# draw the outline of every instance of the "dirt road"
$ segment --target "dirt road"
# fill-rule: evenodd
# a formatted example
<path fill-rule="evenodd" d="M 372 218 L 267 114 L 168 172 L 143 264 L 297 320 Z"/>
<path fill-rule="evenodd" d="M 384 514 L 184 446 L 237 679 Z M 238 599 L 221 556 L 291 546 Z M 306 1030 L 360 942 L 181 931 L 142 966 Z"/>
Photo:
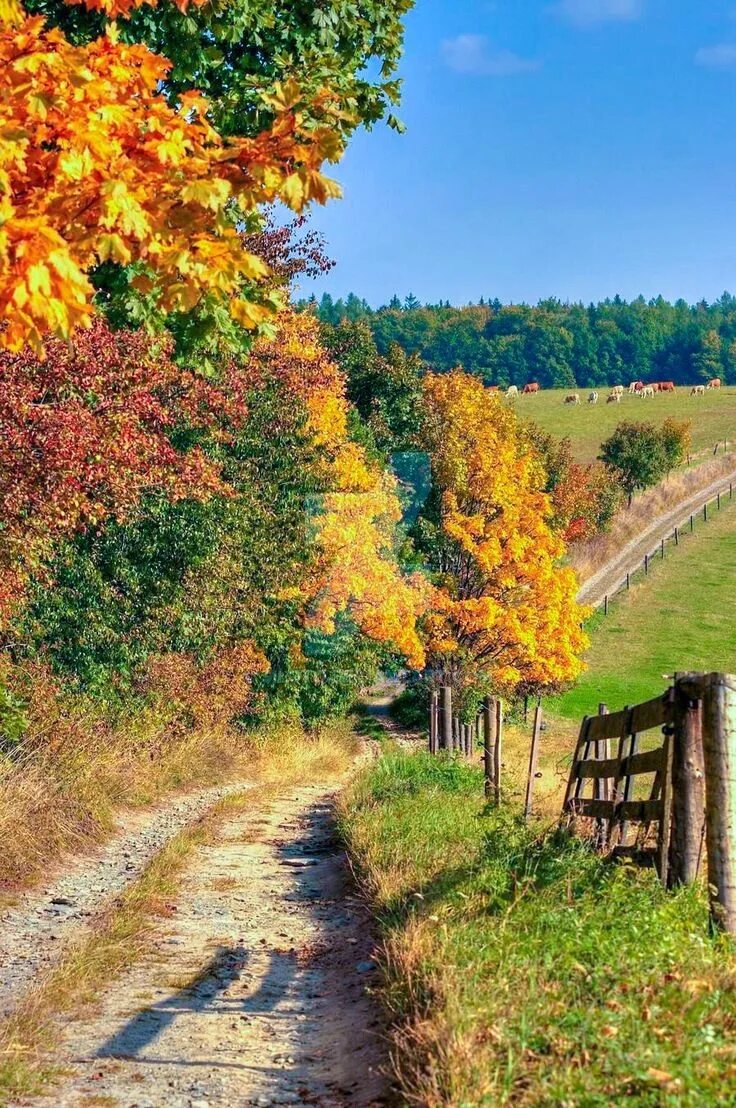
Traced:
<path fill-rule="evenodd" d="M 181 795 L 153 808 L 120 812 L 116 829 L 99 849 L 66 862 L 56 873 L 49 874 L 41 886 L 18 893 L 10 905 L 0 908 L 0 1015 L 9 1013 L 38 974 L 51 967 L 63 945 L 85 933 L 100 908 L 112 897 L 119 894 L 137 878 L 150 860 L 183 827 L 194 822 L 212 805 L 230 793 L 243 791 L 249 785 L 243 782 L 201 789 Z"/>
<path fill-rule="evenodd" d="M 308 1104 L 331 1108 L 389 1104 L 391 1091 L 379 1071 L 384 1060 L 381 1019 L 368 991 L 375 972 L 368 915 L 352 890 L 342 849 L 336 838 L 332 809 L 337 785 L 288 787 L 260 809 L 231 817 L 213 844 L 200 847 L 190 861 L 179 895 L 157 937 L 151 954 L 112 984 L 96 1010 L 66 1028 L 56 1060 L 66 1077 L 51 1094 L 53 1103 L 67 1108 L 105 1104 L 137 1108 Z M 49 1106 L 49 1099 L 18 1102 Z"/>
<path fill-rule="evenodd" d="M 701 510 L 704 503 L 728 486 L 729 480 L 736 480 L 736 468 L 729 474 L 721 475 L 713 482 L 680 502 L 675 508 L 651 521 L 650 525 L 624 546 L 599 570 L 584 582 L 578 594 L 579 603 L 596 606 L 602 602 L 606 594 L 613 595 L 626 579 L 626 574 L 634 567 L 639 567 L 646 554 L 650 554 L 662 539 L 669 539 L 675 527 L 688 522 L 690 514 Z"/>

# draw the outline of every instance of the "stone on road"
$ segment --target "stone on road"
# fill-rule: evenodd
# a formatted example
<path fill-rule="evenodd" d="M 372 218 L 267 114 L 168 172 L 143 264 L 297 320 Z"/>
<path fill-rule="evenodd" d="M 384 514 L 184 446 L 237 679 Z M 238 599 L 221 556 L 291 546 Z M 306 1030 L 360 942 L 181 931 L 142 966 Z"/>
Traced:
<path fill-rule="evenodd" d="M 94 1012 L 65 1029 L 56 1062 L 65 1076 L 51 1094 L 54 1104 L 67 1107 L 100 1104 L 137 1108 L 309 1104 L 331 1108 L 388 1104 L 391 1092 L 379 1069 L 384 1061 L 381 1019 L 369 992 L 374 967 L 368 915 L 352 889 L 343 852 L 335 835 L 333 815 L 334 787 L 304 786 L 284 791 L 263 808 L 229 818 L 215 843 L 198 848 L 149 956 L 112 984 Z"/>

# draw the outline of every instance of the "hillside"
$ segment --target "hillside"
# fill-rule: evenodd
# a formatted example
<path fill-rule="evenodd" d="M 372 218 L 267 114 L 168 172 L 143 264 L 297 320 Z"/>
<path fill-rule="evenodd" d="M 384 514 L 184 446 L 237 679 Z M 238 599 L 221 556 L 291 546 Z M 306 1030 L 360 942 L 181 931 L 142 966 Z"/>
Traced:
<path fill-rule="evenodd" d="M 663 676 L 676 670 L 731 671 L 736 664 L 736 646 L 733 633 L 733 580 L 736 573 L 736 510 L 728 507 L 692 535 L 684 534 L 680 549 L 662 564 L 655 563 L 652 575 L 615 601 L 607 618 L 598 614 L 591 623 L 592 644 L 587 656 L 588 669 L 573 689 L 554 704 L 554 710 L 576 721 L 597 710 L 598 702 L 605 702 L 612 709 L 647 699 L 663 688 Z"/>
<path fill-rule="evenodd" d="M 668 418 L 692 421 L 692 454 L 704 452 L 711 454 L 716 443 L 736 438 L 736 387 L 713 390 L 700 397 L 691 397 L 688 387 L 683 387 L 673 394 L 658 394 L 652 399 L 643 399 L 625 394 L 620 404 L 605 404 L 606 390 L 601 391 L 597 406 L 587 404 L 587 393 L 580 393 L 581 406 L 567 405 L 563 402 L 570 389 L 547 390 L 535 395 L 520 397 L 516 403 L 518 415 L 531 418 L 547 431 L 561 437 L 570 437 L 577 460 L 587 462 L 596 459 L 601 442 L 612 433 L 622 419 L 645 420 L 661 425 Z"/>

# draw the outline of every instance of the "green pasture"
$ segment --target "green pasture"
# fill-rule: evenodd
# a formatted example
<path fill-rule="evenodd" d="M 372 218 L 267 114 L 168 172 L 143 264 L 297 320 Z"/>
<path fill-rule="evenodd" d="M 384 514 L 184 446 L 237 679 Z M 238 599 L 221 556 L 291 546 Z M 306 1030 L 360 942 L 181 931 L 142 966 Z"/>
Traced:
<path fill-rule="evenodd" d="M 711 516 L 709 522 L 697 524 L 695 534 L 685 533 L 678 548 L 668 547 L 665 562 L 655 558 L 649 579 L 639 579 L 629 593 L 623 592 L 612 602 L 608 617 L 598 614 L 589 623 L 592 643 L 587 659 L 589 668 L 575 688 L 554 704 L 554 710 L 571 719 L 595 712 L 600 701 L 612 710 L 644 700 L 659 693 L 667 683 L 663 676 L 679 670 L 736 671 L 736 503 Z"/>
<path fill-rule="evenodd" d="M 693 453 L 712 451 L 715 443 L 736 438 L 736 387 L 710 391 L 700 397 L 691 397 L 689 387 L 681 387 L 673 394 L 655 394 L 654 398 L 643 399 L 625 394 L 620 404 L 606 404 L 606 398 L 610 390 L 605 387 L 599 389 L 598 405 L 587 404 L 588 390 L 547 390 L 535 395 L 520 396 L 513 404 L 520 416 L 533 419 L 547 431 L 561 437 L 569 437 L 579 460 L 590 461 L 596 458 L 601 442 L 611 434 L 617 424 L 624 419 L 646 420 L 659 424 L 670 416 L 680 420 L 691 419 L 693 427 Z M 572 391 L 577 391 L 581 399 L 581 406 L 565 405 L 564 398 Z"/>

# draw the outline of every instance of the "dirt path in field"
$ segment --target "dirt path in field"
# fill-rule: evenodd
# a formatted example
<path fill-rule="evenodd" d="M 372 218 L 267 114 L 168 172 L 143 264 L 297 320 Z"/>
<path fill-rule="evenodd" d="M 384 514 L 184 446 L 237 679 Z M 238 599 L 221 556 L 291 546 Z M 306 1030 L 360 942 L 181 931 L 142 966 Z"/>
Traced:
<path fill-rule="evenodd" d="M 95 1011 L 66 1028 L 56 1060 L 66 1076 L 47 1098 L 18 1102 L 78 1108 L 100 1104 L 140 1108 L 308 1104 L 331 1108 L 389 1104 L 391 1093 L 379 1071 L 384 1060 L 381 1019 L 368 991 L 375 972 L 368 914 L 353 892 L 343 850 L 336 836 L 333 809 L 337 785 L 287 787 L 259 809 L 230 817 L 213 844 L 199 847 L 191 859 L 170 917 L 162 922 L 150 955 L 113 983 Z"/>
<path fill-rule="evenodd" d="M 221 798 L 249 787 L 243 782 L 224 786 L 216 786 L 180 795 L 152 809 L 121 812 L 118 817 L 118 828 L 96 851 L 64 862 L 38 886 L 18 894 L 10 905 L 0 906 L 0 1015 L 7 1014 L 32 983 L 37 974 L 51 967 L 64 943 L 78 937 L 88 929 L 100 908 L 134 881 L 157 852 L 186 825 L 192 823 Z"/>
<path fill-rule="evenodd" d="M 732 472 L 721 475 L 710 484 L 682 500 L 676 507 L 652 520 L 648 527 L 619 550 L 604 566 L 585 581 L 578 594 L 578 601 L 584 604 L 598 606 L 606 595 L 613 595 L 625 580 L 628 572 L 642 563 L 646 554 L 650 554 L 661 540 L 669 538 L 676 527 L 688 523 L 690 514 L 701 510 L 704 503 L 728 486 L 730 480 L 736 481 L 736 467 Z"/>

